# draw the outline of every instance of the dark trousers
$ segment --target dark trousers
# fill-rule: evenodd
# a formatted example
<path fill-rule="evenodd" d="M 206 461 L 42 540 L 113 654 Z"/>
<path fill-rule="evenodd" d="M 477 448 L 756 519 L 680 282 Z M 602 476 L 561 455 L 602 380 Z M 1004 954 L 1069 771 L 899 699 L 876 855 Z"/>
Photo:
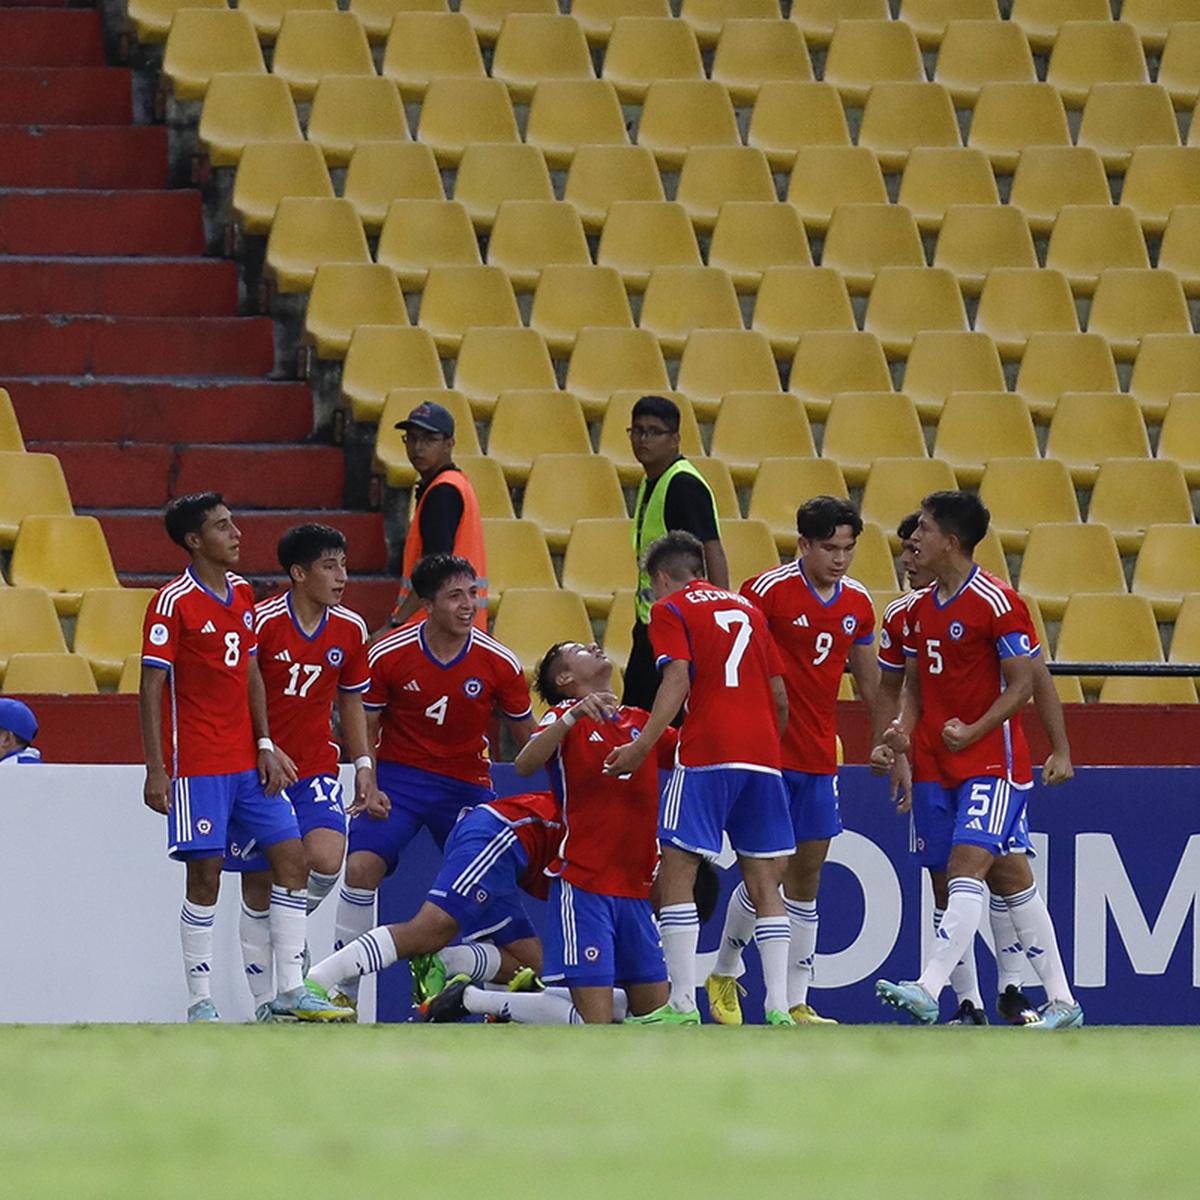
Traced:
<path fill-rule="evenodd" d="M 632 631 L 632 645 L 624 676 L 624 691 L 622 703 L 651 710 L 658 689 L 660 678 L 648 633 L 648 626 L 636 621 Z"/>

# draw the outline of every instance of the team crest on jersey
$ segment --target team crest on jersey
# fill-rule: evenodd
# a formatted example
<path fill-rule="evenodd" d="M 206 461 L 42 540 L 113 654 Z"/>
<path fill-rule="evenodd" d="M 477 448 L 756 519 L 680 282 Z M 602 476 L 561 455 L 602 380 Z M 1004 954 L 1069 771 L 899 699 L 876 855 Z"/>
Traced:
<path fill-rule="evenodd" d="M 341 665 L 344 659 L 344 651 L 339 647 L 331 647 L 327 652 L 326 657 L 327 661 L 331 667 L 337 668 Z"/>
<path fill-rule="evenodd" d="M 482 888 L 478 888 L 475 892 L 475 899 L 477 903 L 481 905 L 486 903 L 488 899 L 488 892 Z"/>
<path fill-rule="evenodd" d="M 888 649 L 891 645 L 891 638 L 889 633 L 886 628 L 881 630 L 880 635 L 880 644 L 883 649 Z"/>
<path fill-rule="evenodd" d="M 243 614 L 243 619 L 245 626 L 249 629 L 253 627 L 253 614 L 251 610 L 246 610 Z"/>
<path fill-rule="evenodd" d="M 948 630 L 950 637 L 955 640 L 960 640 L 964 634 L 964 627 L 960 621 L 955 620 L 950 623 Z"/>
<path fill-rule="evenodd" d="M 155 623 L 151 628 L 149 632 L 149 641 L 156 646 L 163 646 L 169 639 L 169 632 L 165 624 L 159 623 Z"/>
<path fill-rule="evenodd" d="M 472 699 L 479 697 L 482 693 L 484 686 L 482 681 L 476 677 L 472 677 L 465 681 L 463 685 L 463 690 L 466 696 Z"/>
<path fill-rule="evenodd" d="M 199 834 L 206 835 L 210 833 L 212 829 L 211 821 L 206 818 L 202 818 L 196 822 L 196 828 Z"/>
<path fill-rule="evenodd" d="M 857 621 L 855 615 L 847 614 L 842 618 L 842 625 L 844 632 L 848 635 L 853 635 L 857 626 Z"/>
<path fill-rule="evenodd" d="M 584 957 L 589 963 L 593 963 L 599 960 L 600 956 L 600 948 L 594 945 L 590 945 L 584 948 Z"/>

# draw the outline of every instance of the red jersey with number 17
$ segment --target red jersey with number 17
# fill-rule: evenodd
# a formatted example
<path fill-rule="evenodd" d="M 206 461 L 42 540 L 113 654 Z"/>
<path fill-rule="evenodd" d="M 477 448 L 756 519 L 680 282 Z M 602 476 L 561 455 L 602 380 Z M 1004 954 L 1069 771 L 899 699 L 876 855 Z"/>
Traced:
<path fill-rule="evenodd" d="M 671 659 L 688 662 L 691 683 L 677 760 L 685 767 L 724 766 L 776 770 L 780 769 L 780 742 L 770 678 L 784 675 L 783 665 L 762 612 L 744 597 L 721 588 L 698 578 L 653 605 L 648 632 L 660 670 Z"/>

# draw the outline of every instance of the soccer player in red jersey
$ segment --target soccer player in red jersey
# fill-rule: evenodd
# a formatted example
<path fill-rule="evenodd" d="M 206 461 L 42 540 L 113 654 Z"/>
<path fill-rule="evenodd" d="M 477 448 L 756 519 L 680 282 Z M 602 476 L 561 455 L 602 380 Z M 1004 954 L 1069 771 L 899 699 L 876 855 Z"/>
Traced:
<path fill-rule="evenodd" d="M 271 1004 L 274 1015 L 309 1020 L 342 1020 L 348 1014 L 306 992 L 302 980 L 308 871 L 295 813 L 280 789 L 296 780 L 294 763 L 270 739 L 265 689 L 257 663 L 252 593 L 248 583 L 228 569 L 238 562 L 241 534 L 221 496 L 211 492 L 180 497 L 166 508 L 166 531 L 191 557 L 189 568 L 155 595 L 145 617 L 140 695 L 141 727 L 147 770 L 143 801 L 153 810 L 168 816 L 168 852 L 186 864 L 186 896 L 181 915 L 181 939 L 189 996 L 188 1021 L 219 1021 L 211 996 L 213 926 L 225 849 L 232 842 L 261 846 L 272 870 L 269 919 L 278 994 Z"/>
<path fill-rule="evenodd" d="M 1028 956 L 1047 961 L 1049 1002 L 1037 1027 L 1066 1028 L 1082 1025 L 1083 1015 L 1067 985 L 1048 912 L 1035 889 L 1020 890 L 1030 873 L 1024 856 L 1007 853 L 1023 813 L 1032 775 L 1029 752 L 1017 716 L 1033 694 L 1035 642 L 1027 609 L 1015 590 L 979 568 L 971 555 L 988 528 L 989 512 L 976 495 L 965 492 L 935 492 L 925 498 L 913 537 L 918 558 L 935 580 L 912 601 L 905 626 L 906 686 L 912 697 L 884 738 L 894 753 L 906 752 L 917 720 L 927 722 L 929 746 L 955 819 L 948 865 L 948 902 L 931 955 L 918 981 L 895 984 L 880 979 L 876 988 L 882 998 L 928 1024 L 937 1020 L 939 994 L 977 932 L 988 884 L 1005 899 Z"/>
<path fill-rule="evenodd" d="M 788 997 L 789 1010 L 796 1023 L 837 1023 L 818 1015 L 807 1000 L 813 979 L 818 927 L 817 894 L 830 840 L 843 830 L 838 807 L 836 710 L 838 691 L 848 662 L 869 713 L 873 711 L 878 675 L 873 649 L 874 611 L 868 590 L 848 575 L 863 521 L 849 500 L 820 495 L 807 501 L 797 512 L 798 550 L 796 560 L 747 580 L 740 593 L 764 612 L 784 664 L 788 701 L 788 723 L 781 742 L 783 780 L 788 793 L 796 847 L 784 870 L 784 900 L 791 930 Z M 742 973 L 742 952 L 752 935 L 755 913 L 743 884 L 731 896 L 714 971 L 706 983 L 712 1015 L 722 1023 L 741 1024 L 736 976 Z"/>
<path fill-rule="evenodd" d="M 768 1024 L 794 1025 L 787 1009 L 788 920 L 779 891 L 784 859 L 794 852 L 795 840 L 780 768 L 780 738 L 788 714 L 783 666 L 762 612 L 746 598 L 705 581 L 703 547 L 692 535 L 677 531 L 655 541 L 646 552 L 645 565 L 656 598 L 648 630 L 663 677 L 650 716 L 640 736 L 610 752 L 603 769 L 612 777 L 636 774 L 686 700 L 676 766 L 661 799 L 659 830 L 662 858 L 659 884 L 660 926 L 670 978 L 670 1005 L 686 1024 L 700 1022 L 695 1002 L 698 914 L 692 895 L 700 859 L 718 857 L 726 831 L 738 856 L 749 897 L 756 910 L 755 937 L 763 964 Z"/>

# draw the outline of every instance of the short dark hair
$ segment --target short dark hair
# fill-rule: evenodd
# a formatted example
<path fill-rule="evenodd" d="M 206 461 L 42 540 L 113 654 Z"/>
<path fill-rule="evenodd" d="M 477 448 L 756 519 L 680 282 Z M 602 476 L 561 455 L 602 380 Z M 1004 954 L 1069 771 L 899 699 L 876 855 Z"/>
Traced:
<path fill-rule="evenodd" d="M 917 527 L 919 520 L 920 512 L 912 512 L 904 517 L 900 522 L 897 528 L 897 537 L 902 541 L 911 538 Z"/>
<path fill-rule="evenodd" d="M 928 512 L 944 534 L 956 536 L 964 551 L 969 555 L 986 534 L 990 521 L 990 513 L 977 494 L 960 490 L 948 490 L 930 493 L 921 502 L 922 509 Z"/>
<path fill-rule="evenodd" d="M 631 421 L 641 417 L 655 417 L 663 421 L 671 433 L 678 432 L 680 428 L 680 410 L 676 403 L 670 398 L 655 394 L 641 396 L 635 403 L 631 412 Z"/>
<path fill-rule="evenodd" d="M 208 515 L 212 510 L 225 504 L 225 500 L 220 493 L 209 491 L 177 497 L 169 503 L 164 512 L 164 522 L 166 530 L 171 540 L 184 549 L 188 549 L 185 539 L 187 534 L 200 532 Z"/>
<path fill-rule="evenodd" d="M 554 679 L 560 655 L 566 643 L 561 641 L 552 645 L 541 658 L 535 669 L 534 687 L 538 695 L 550 706 L 558 704 L 567 698 L 557 686 Z"/>
<path fill-rule="evenodd" d="M 832 537 L 840 526 L 850 526 L 856 539 L 861 534 L 863 526 L 862 518 L 854 504 L 847 499 L 825 495 L 819 495 L 808 500 L 798 508 L 796 519 L 798 534 L 810 542 Z"/>
<path fill-rule="evenodd" d="M 278 559 L 285 573 L 290 573 L 291 566 L 299 566 L 307 569 L 318 559 L 327 553 L 345 552 L 348 546 L 345 537 L 338 529 L 319 523 L 305 523 L 288 529 L 278 543 L 277 552 Z"/>
<path fill-rule="evenodd" d="M 457 576 L 464 575 L 473 580 L 477 579 L 477 572 L 471 563 L 463 557 L 446 553 L 439 553 L 426 556 L 417 563 L 412 572 L 412 589 L 423 600 L 433 600 L 446 581 Z"/>
<path fill-rule="evenodd" d="M 673 578 L 679 578 L 683 571 L 688 571 L 694 577 L 703 577 L 705 573 L 705 559 L 703 545 L 693 534 L 685 531 L 672 531 L 654 541 L 648 548 L 644 557 L 644 569 L 649 576 L 661 571 Z"/>

